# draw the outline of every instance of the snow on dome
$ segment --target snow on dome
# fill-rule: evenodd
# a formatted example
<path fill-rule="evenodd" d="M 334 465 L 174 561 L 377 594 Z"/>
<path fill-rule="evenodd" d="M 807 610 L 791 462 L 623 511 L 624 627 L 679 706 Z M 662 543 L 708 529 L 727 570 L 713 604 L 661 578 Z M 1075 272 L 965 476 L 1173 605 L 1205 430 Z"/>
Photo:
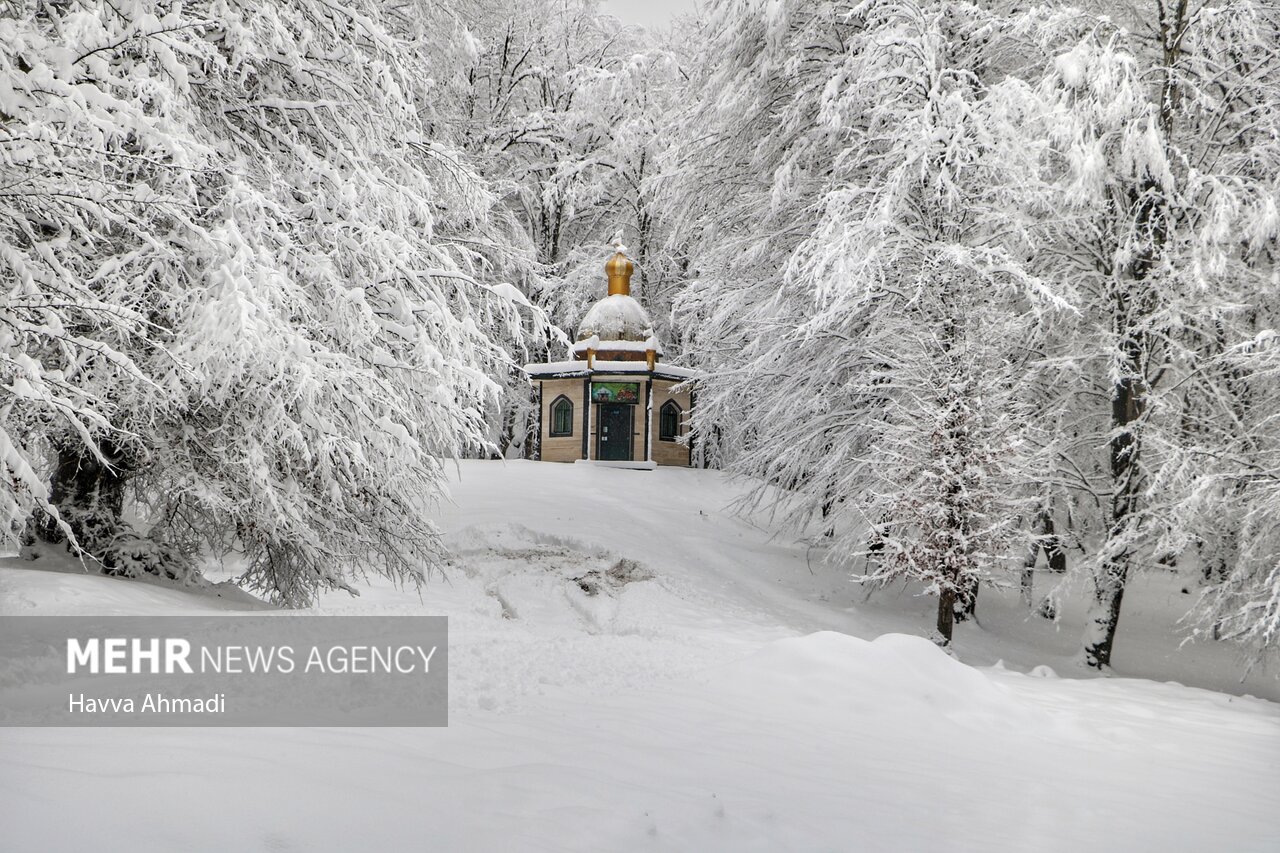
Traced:
<path fill-rule="evenodd" d="M 593 336 L 599 337 L 603 341 L 618 340 L 644 341 L 652 336 L 652 324 L 647 314 L 638 301 L 628 295 L 615 294 L 607 296 L 596 303 L 586 314 L 579 325 L 578 337 L 580 341 Z"/>

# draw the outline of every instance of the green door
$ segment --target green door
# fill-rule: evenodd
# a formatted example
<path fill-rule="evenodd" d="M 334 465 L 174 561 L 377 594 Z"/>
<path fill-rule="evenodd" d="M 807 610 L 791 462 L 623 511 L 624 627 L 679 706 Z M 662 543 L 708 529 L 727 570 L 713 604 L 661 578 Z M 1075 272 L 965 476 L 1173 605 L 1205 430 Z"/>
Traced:
<path fill-rule="evenodd" d="M 632 461 L 633 406 L 627 404 L 603 403 L 598 405 L 599 424 L 597 431 L 597 459 L 609 461 Z"/>

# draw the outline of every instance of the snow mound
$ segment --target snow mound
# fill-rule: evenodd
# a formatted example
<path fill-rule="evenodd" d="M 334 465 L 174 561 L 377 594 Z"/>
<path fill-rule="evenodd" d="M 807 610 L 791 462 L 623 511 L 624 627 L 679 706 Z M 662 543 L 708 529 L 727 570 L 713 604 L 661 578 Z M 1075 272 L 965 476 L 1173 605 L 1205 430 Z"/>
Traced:
<path fill-rule="evenodd" d="M 275 609 L 230 582 L 187 585 L 150 576 L 128 579 L 91 573 L 70 555 L 47 548 L 34 560 L 30 555 L 0 559 L 0 615 L 111 615 L 216 614 L 231 611 Z"/>
<path fill-rule="evenodd" d="M 1007 725 L 1009 716 L 1033 712 L 1007 689 L 995 683 L 981 671 L 957 661 L 926 639 L 902 634 L 886 634 L 871 642 L 833 631 L 822 631 L 804 636 L 774 641 L 735 665 L 725 668 L 722 678 L 735 683 L 752 683 L 755 689 L 796 698 L 801 704 L 838 709 L 842 716 L 899 718 L 906 715 L 972 722 L 985 719 L 996 725 Z"/>

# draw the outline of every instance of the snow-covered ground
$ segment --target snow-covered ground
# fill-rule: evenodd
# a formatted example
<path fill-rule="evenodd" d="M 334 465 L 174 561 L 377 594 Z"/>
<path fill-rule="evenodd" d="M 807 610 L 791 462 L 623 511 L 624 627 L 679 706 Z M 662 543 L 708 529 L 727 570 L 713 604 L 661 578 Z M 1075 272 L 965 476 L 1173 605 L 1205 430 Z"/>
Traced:
<path fill-rule="evenodd" d="M 0 729 L 0 848 L 7 850 L 591 850 L 1189 850 L 1280 850 L 1280 705 L 1280 687 L 1276 667 L 1259 667 L 1241 684 L 1242 667 L 1225 644 L 1180 644 L 1170 627 L 1188 601 L 1173 577 L 1145 579 L 1127 595 L 1116 657 L 1118 678 L 1086 678 L 1072 665 L 1081 621 L 1069 595 L 1061 626 L 1026 616 L 1013 595 L 983 595 L 978 625 L 959 625 L 956 661 L 916 636 L 929 625 L 933 601 L 897 589 L 866 595 L 806 545 L 725 511 L 739 489 L 713 473 L 669 469 L 641 472 L 578 466 L 464 462 L 443 520 L 455 558 L 420 594 L 375 581 L 358 597 L 327 595 L 315 610 L 327 613 L 430 613 L 450 616 L 451 721 L 448 729 Z M 209 613 L 253 606 L 223 587 L 221 596 L 65 572 L 55 556 L 0 565 L 0 616 L 21 613 Z"/>

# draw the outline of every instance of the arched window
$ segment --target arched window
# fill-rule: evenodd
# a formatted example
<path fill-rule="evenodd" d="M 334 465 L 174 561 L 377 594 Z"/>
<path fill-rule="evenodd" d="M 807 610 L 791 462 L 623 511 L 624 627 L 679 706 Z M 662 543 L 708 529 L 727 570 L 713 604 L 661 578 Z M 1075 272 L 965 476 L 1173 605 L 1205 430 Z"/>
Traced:
<path fill-rule="evenodd" d="M 660 410 L 659 426 L 660 440 L 669 441 L 676 441 L 680 434 L 680 424 L 682 409 L 673 399 L 663 404 Z"/>
<path fill-rule="evenodd" d="M 554 437 L 571 436 L 573 432 L 573 404 L 566 396 L 562 395 L 553 400 L 550 408 L 551 420 L 550 436 Z"/>

